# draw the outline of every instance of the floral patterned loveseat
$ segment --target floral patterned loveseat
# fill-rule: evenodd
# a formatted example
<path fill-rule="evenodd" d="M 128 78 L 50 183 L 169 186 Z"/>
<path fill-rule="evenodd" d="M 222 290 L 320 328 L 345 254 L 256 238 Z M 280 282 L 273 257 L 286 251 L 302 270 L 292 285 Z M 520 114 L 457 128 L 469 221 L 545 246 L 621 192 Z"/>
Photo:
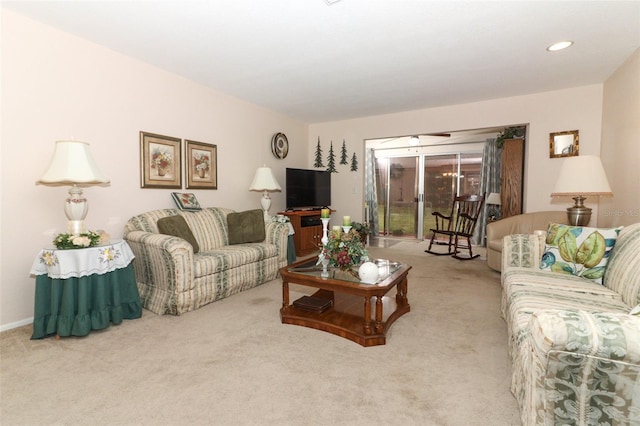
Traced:
<path fill-rule="evenodd" d="M 270 222 L 264 224 L 265 241 L 235 244 L 229 233 L 228 216 L 235 211 L 226 208 L 210 207 L 195 212 L 172 209 L 153 210 L 133 217 L 125 224 L 124 237 L 135 255 L 134 269 L 143 307 L 155 313 L 177 315 L 194 310 L 204 305 L 272 280 L 276 278 L 280 268 L 287 265 L 287 248 L 289 229 L 286 223 Z M 196 241 L 193 245 L 183 238 L 159 233 L 158 220 L 178 215 L 182 216 Z M 258 220 L 263 221 L 261 212 Z"/>
<path fill-rule="evenodd" d="M 511 391 L 519 403 L 522 425 L 640 425 L 640 316 L 633 315 L 640 304 L 640 223 L 622 228 L 612 249 L 607 253 L 608 261 L 601 284 L 582 277 L 539 269 L 540 261 L 546 243 L 537 236 L 520 234 L 505 236 L 503 240 L 502 264 L 502 314 L 507 323 L 512 373 Z"/>

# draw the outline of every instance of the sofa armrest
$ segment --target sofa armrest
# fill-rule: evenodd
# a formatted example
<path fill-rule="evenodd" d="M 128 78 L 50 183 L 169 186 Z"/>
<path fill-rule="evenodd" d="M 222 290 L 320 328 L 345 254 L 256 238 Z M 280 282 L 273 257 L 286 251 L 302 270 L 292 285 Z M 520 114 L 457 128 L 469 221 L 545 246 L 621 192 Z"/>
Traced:
<path fill-rule="evenodd" d="M 124 235 L 124 238 L 130 246 L 136 257 L 133 263 L 136 279 L 143 301 L 143 305 L 148 309 L 159 314 L 171 313 L 176 315 L 176 307 L 166 300 L 176 300 L 171 296 L 191 289 L 194 283 L 193 272 L 194 255 L 192 246 L 185 240 L 177 237 L 161 234 L 142 231 L 131 231 Z"/>
<path fill-rule="evenodd" d="M 578 310 L 545 310 L 533 314 L 530 325 L 530 333 L 535 353 L 544 354 L 554 351 L 560 351 L 609 359 L 613 361 L 627 362 L 637 364 L 640 373 L 640 317 L 624 313 L 600 312 L 595 313 Z"/>
<path fill-rule="evenodd" d="M 512 233 L 512 221 L 515 219 L 509 218 L 499 220 L 488 223 L 486 227 L 486 235 L 487 241 L 499 240 L 503 238 L 503 237 Z"/>
<path fill-rule="evenodd" d="M 542 252 L 544 249 L 544 243 L 539 236 L 532 234 L 511 234 L 503 237 L 502 244 L 502 272 L 511 267 L 525 267 L 530 268 L 539 267 Z"/>
<path fill-rule="evenodd" d="M 549 310 L 535 313 L 529 324 L 528 344 L 524 346 L 520 356 L 525 358 L 524 380 L 530 382 L 526 386 L 523 409 L 523 424 L 569 424 L 577 418 L 584 418 L 588 415 L 591 424 L 638 424 L 640 417 L 637 404 L 640 399 L 640 318 L 624 313 L 592 313 L 579 310 Z"/>
<path fill-rule="evenodd" d="M 266 238 L 265 242 L 271 244 L 275 244 L 278 252 L 278 259 L 281 264 L 286 265 L 287 261 L 288 240 L 289 232 L 289 226 L 287 223 L 273 222 L 267 222 L 265 225 Z"/>

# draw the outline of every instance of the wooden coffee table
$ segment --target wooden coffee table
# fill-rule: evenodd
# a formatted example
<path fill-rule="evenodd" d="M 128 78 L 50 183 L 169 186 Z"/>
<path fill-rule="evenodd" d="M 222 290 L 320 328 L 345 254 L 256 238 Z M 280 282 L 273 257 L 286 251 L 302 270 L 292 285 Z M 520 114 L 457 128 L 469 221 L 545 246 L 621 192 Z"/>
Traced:
<path fill-rule="evenodd" d="M 331 333 L 353 341 L 365 347 L 386 344 L 386 332 L 397 318 L 410 311 L 407 295 L 409 265 L 390 262 L 386 266 L 381 262 L 380 270 L 386 274 L 374 284 L 360 283 L 356 276 L 344 271 L 330 270 L 329 277 L 321 277 L 321 267 L 315 267 L 316 258 L 301 261 L 280 269 L 283 285 L 283 303 L 280 313 L 282 323 L 298 325 L 313 328 Z M 290 303 L 289 290 L 289 283 L 312 287 L 318 289 L 311 297 L 332 301 L 332 307 L 320 313 L 299 308 Z M 386 295 L 395 288 L 395 297 Z"/>

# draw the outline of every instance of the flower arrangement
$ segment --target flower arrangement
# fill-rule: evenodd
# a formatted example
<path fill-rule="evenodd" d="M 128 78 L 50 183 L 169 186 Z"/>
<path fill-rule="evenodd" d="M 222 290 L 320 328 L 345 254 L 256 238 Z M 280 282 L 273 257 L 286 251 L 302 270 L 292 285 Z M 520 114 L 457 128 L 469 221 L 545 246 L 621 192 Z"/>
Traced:
<path fill-rule="evenodd" d="M 208 154 L 207 153 L 199 152 L 194 152 L 193 157 L 194 165 L 196 170 L 201 170 L 205 171 L 209 170 L 210 164 L 210 159 Z"/>
<path fill-rule="evenodd" d="M 271 220 L 273 221 L 271 222 L 284 223 L 290 223 L 290 218 L 286 216 L 282 215 L 278 214 L 280 215 L 273 216 Z"/>
<path fill-rule="evenodd" d="M 357 265 L 368 259 L 368 254 L 363 244 L 360 239 L 360 235 L 355 229 L 351 229 L 346 233 L 340 231 L 332 232 L 326 245 L 323 246 L 320 256 L 329 259 L 329 265 L 337 267 L 344 270 L 348 269 L 352 266 Z"/>
<path fill-rule="evenodd" d="M 152 154 L 152 165 L 159 169 L 165 169 L 172 165 L 172 159 L 171 154 L 167 151 L 162 150 L 156 147 Z"/>
<path fill-rule="evenodd" d="M 53 243 L 57 249 L 76 249 L 96 246 L 109 240 L 110 236 L 102 231 L 93 232 L 95 231 L 89 231 L 78 235 L 66 233 L 61 233 L 54 238 Z"/>
<path fill-rule="evenodd" d="M 368 224 L 364 223 L 356 222 L 352 222 L 351 227 L 352 225 L 352 229 L 358 232 L 360 236 L 361 241 L 365 244 L 367 240 L 367 236 L 371 233 L 371 230 Z"/>

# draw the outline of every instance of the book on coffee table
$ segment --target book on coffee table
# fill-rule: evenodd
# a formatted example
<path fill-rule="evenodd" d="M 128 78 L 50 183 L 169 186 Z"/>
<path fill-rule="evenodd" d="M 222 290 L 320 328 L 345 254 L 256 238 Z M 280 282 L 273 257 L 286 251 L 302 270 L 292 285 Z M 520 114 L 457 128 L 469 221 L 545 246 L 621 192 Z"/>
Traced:
<path fill-rule="evenodd" d="M 329 299 L 325 299 L 317 297 L 311 296 L 303 296 L 293 302 L 293 306 L 297 308 L 313 312 L 321 313 L 332 307 L 333 301 Z"/>

